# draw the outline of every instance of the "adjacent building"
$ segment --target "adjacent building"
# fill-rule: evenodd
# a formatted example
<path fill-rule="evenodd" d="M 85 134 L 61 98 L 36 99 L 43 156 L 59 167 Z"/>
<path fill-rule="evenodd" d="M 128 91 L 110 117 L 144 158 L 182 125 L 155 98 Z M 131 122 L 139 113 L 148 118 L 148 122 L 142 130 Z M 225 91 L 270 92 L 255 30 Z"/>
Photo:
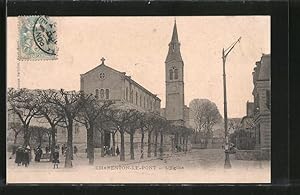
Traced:
<path fill-rule="evenodd" d="M 253 117 L 255 132 L 256 144 L 255 148 L 261 150 L 270 151 L 271 147 L 271 71 L 270 54 L 263 54 L 260 60 L 256 62 L 256 65 L 253 72 L 253 80 L 254 88 L 252 93 L 254 97 L 254 112 Z"/>

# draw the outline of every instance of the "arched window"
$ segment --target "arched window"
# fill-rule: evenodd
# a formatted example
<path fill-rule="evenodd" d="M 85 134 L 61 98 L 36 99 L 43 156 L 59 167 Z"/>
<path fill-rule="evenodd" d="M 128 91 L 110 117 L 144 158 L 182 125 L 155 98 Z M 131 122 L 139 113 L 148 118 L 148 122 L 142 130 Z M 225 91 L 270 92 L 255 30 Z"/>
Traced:
<path fill-rule="evenodd" d="M 137 106 L 138 104 L 138 93 L 136 91 L 136 102 L 135 102 Z"/>
<path fill-rule="evenodd" d="M 140 96 L 140 106 L 142 106 L 142 96 Z"/>
<path fill-rule="evenodd" d="M 130 102 L 133 103 L 133 90 L 131 90 L 130 95 Z"/>
<path fill-rule="evenodd" d="M 128 87 L 126 87 L 125 94 L 125 98 L 127 102 L 128 100 Z"/>
<path fill-rule="evenodd" d="M 100 98 L 103 99 L 104 99 L 104 89 L 101 89 L 100 92 Z"/>
<path fill-rule="evenodd" d="M 175 69 L 174 72 L 174 79 L 178 79 L 178 69 Z"/>
<path fill-rule="evenodd" d="M 173 80 L 173 70 L 171 68 L 169 71 L 169 76 L 170 80 Z"/>
<path fill-rule="evenodd" d="M 96 89 L 95 92 L 96 95 L 95 95 L 98 100 L 99 94 L 99 89 Z"/>
<path fill-rule="evenodd" d="M 109 89 L 106 89 L 105 91 L 106 99 L 109 99 Z"/>

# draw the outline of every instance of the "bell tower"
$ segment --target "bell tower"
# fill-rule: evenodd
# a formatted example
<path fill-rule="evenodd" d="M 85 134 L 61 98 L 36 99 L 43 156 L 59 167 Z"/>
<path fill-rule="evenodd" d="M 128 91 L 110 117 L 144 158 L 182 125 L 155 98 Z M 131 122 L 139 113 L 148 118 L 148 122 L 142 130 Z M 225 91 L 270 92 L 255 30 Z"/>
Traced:
<path fill-rule="evenodd" d="M 166 116 L 167 120 L 173 121 L 180 124 L 184 124 L 184 64 L 181 55 L 180 48 L 180 44 L 178 38 L 176 19 L 175 21 L 171 41 L 169 44 L 169 48 L 167 56 L 165 63 L 166 93 Z"/>

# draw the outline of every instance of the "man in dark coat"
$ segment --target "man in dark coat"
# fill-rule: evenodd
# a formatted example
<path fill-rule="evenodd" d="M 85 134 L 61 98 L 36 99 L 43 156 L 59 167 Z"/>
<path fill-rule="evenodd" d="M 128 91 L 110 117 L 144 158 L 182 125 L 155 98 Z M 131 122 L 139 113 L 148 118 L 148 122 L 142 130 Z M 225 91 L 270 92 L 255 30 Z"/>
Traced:
<path fill-rule="evenodd" d="M 22 165 L 25 165 L 25 167 L 28 167 L 30 160 L 30 151 L 31 153 L 30 148 L 28 145 L 24 150 L 22 162 Z"/>
<path fill-rule="evenodd" d="M 55 150 L 53 154 L 53 163 L 54 167 L 53 167 L 55 170 L 55 167 L 58 168 L 59 158 L 59 149 L 57 148 L 55 148 Z"/>
<path fill-rule="evenodd" d="M 36 149 L 35 154 L 35 160 L 36 162 L 40 162 L 40 161 L 42 154 L 42 150 L 40 146 Z"/>
<path fill-rule="evenodd" d="M 120 154 L 119 147 L 117 145 L 116 152 L 117 156 Z"/>
<path fill-rule="evenodd" d="M 23 155 L 23 148 L 20 146 L 19 146 L 16 151 L 16 153 L 15 164 L 16 162 L 19 167 L 21 163 L 22 163 Z"/>

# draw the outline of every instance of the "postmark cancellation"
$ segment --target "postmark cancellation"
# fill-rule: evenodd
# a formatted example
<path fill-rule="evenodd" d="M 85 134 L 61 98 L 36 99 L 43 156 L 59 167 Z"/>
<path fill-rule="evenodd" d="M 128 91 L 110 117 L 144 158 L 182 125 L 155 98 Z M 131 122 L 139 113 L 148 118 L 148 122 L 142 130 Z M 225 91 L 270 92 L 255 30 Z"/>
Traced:
<path fill-rule="evenodd" d="M 19 29 L 18 52 L 18 60 L 53 60 L 57 59 L 57 54 L 58 50 L 57 43 L 57 32 L 56 28 L 57 26 L 55 21 L 51 18 L 47 16 L 19 16 L 18 19 Z"/>

